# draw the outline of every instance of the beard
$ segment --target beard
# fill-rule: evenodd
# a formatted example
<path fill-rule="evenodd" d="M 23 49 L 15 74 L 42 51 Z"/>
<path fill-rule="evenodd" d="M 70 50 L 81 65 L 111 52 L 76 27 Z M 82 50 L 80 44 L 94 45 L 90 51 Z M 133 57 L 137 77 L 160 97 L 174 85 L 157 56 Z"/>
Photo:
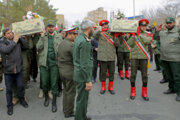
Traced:
<path fill-rule="evenodd" d="M 175 26 L 171 26 L 173 27 L 167 27 L 168 30 L 172 30 Z"/>
<path fill-rule="evenodd" d="M 89 34 L 89 38 L 91 38 L 93 36 L 93 32 L 92 30 Z"/>
<path fill-rule="evenodd" d="M 51 34 L 55 31 L 52 30 L 47 31 Z"/>

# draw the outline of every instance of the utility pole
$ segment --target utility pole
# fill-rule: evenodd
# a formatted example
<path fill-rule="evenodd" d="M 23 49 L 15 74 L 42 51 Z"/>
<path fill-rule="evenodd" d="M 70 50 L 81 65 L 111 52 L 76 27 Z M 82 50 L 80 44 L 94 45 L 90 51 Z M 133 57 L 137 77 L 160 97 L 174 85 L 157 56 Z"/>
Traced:
<path fill-rule="evenodd" d="M 133 8 L 134 18 L 135 20 L 135 0 L 133 0 Z"/>

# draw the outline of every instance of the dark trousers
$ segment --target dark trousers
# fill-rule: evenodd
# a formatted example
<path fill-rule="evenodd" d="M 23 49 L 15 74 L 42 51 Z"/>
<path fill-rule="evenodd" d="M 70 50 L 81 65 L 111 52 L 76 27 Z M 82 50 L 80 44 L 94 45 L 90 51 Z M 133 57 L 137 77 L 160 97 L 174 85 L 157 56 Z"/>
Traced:
<path fill-rule="evenodd" d="M 131 76 L 130 81 L 134 83 L 135 83 L 136 79 L 137 71 L 140 70 L 141 71 L 142 79 L 143 83 L 147 83 L 148 81 L 147 68 L 148 60 L 144 59 L 132 59 L 131 62 Z"/>
<path fill-rule="evenodd" d="M 160 54 L 155 54 L 157 55 L 154 55 L 156 67 L 157 70 L 160 70 Z"/>
<path fill-rule="evenodd" d="M 123 66 L 125 65 L 125 70 L 128 70 L 129 68 L 129 55 L 131 55 L 127 52 L 118 52 L 118 59 L 119 67 L 118 67 L 120 72 L 120 70 L 123 70 Z"/>
<path fill-rule="evenodd" d="M 93 62 L 93 80 L 95 80 L 96 82 L 97 74 L 98 64 L 98 60 L 96 59 L 94 59 Z"/>
<path fill-rule="evenodd" d="M 77 83 L 77 87 L 78 95 L 76 101 L 76 109 L 75 116 L 75 120 L 85 120 L 86 118 L 88 104 L 89 92 L 85 90 L 86 84 L 87 83 Z"/>
<path fill-rule="evenodd" d="M 180 95 L 180 62 L 166 61 L 162 60 L 161 63 L 162 61 L 162 65 L 164 69 L 166 76 L 167 81 L 168 79 L 169 85 L 169 89 L 173 90 L 178 94 Z"/>
<path fill-rule="evenodd" d="M 115 61 L 99 61 L 100 63 L 100 80 L 102 81 L 106 81 L 107 74 L 107 70 L 109 70 L 109 79 L 110 81 L 114 81 L 114 77 L 115 67 Z"/>
<path fill-rule="evenodd" d="M 38 74 L 38 70 L 37 57 L 36 49 L 35 46 L 32 50 L 33 54 L 33 59 L 31 60 L 30 69 L 30 74 L 34 80 L 35 79 L 36 79 Z"/>
<path fill-rule="evenodd" d="M 16 83 L 18 92 L 18 97 L 21 103 L 21 101 L 24 101 L 24 97 L 25 91 L 24 86 L 23 73 L 21 72 L 17 74 L 4 74 L 5 79 L 6 91 L 7 106 L 8 108 L 13 107 L 12 98 L 12 94 L 13 84 Z"/>
<path fill-rule="evenodd" d="M 0 83 L 2 83 L 3 77 L 3 69 L 2 71 L 3 67 L 2 69 L 2 63 L 0 61 Z"/>

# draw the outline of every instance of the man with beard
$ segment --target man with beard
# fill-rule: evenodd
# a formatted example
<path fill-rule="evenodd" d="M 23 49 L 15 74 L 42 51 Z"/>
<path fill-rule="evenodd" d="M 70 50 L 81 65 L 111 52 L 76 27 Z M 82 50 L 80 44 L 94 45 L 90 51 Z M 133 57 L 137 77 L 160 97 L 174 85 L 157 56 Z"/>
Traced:
<path fill-rule="evenodd" d="M 91 42 L 90 40 L 93 34 L 93 22 L 92 22 L 89 20 L 85 20 L 81 23 L 80 27 L 82 32 L 76 39 L 74 43 L 73 51 L 73 55 L 74 73 L 74 80 L 76 81 L 77 85 L 78 97 L 77 95 L 76 105 L 75 120 L 91 120 L 91 118 L 88 118 L 86 114 L 87 114 L 88 99 L 89 93 L 89 92 L 92 88 L 92 81 L 91 83 L 92 77 L 93 62 L 92 49 Z"/>
<path fill-rule="evenodd" d="M 55 31 L 55 21 L 51 20 L 49 20 L 47 26 L 47 31 L 49 32 L 45 32 L 41 33 L 41 36 L 36 46 L 38 50 L 39 54 L 38 53 L 39 57 L 40 73 L 44 95 L 45 97 L 44 106 L 47 107 L 49 106 L 49 95 L 48 97 L 49 85 L 52 92 L 53 96 L 52 103 L 52 112 L 56 112 L 57 110 L 57 106 L 56 101 L 58 93 L 58 86 L 59 74 L 58 65 L 56 64 L 57 52 L 57 47 L 59 43 L 60 43 L 62 39 Z M 49 83 L 50 84 L 52 85 L 50 87 Z"/>
<path fill-rule="evenodd" d="M 113 40 L 111 35 L 108 33 L 109 27 L 108 23 L 110 22 L 107 20 L 101 20 L 99 24 L 102 28 L 102 30 L 101 31 L 97 31 L 94 35 L 94 37 L 97 41 L 98 39 L 98 60 L 100 64 L 100 80 L 102 85 L 101 88 L 100 94 L 104 94 L 106 91 L 106 85 L 107 69 L 109 72 L 109 85 L 108 89 L 110 93 L 110 94 L 114 95 L 115 93 L 113 87 L 114 76 L 115 68 L 116 50 L 114 43 L 114 40 Z"/>
<path fill-rule="evenodd" d="M 166 94 L 171 94 L 175 93 L 177 94 L 176 101 L 180 102 L 180 31 L 175 24 L 175 19 L 171 17 L 170 17 L 166 19 L 166 26 L 167 30 L 161 31 L 160 34 L 160 45 L 161 59 L 162 65 L 165 71 L 166 77 L 167 81 L 168 79 L 169 87 L 168 85 L 169 89 L 163 93 Z"/>
<path fill-rule="evenodd" d="M 64 88 L 63 91 L 63 111 L 65 115 L 65 118 L 74 117 L 74 104 L 76 93 L 76 85 L 74 80 L 73 79 L 73 72 L 74 68 L 73 63 L 73 44 L 76 37 L 76 28 L 72 28 L 65 30 L 66 34 L 66 36 L 64 40 L 62 41 L 58 47 L 58 63 L 60 75 Z"/>
<path fill-rule="evenodd" d="M 22 49 L 28 49 L 28 46 L 27 41 L 22 38 L 19 34 L 15 34 L 14 36 L 13 32 L 9 29 L 7 28 L 3 30 L 3 37 L 4 38 L 0 39 L 0 52 L 2 56 L 2 62 L 4 75 L 5 79 L 6 91 L 7 107 L 8 109 L 7 113 L 8 115 L 12 115 L 13 114 L 13 110 L 12 95 L 13 84 L 16 83 L 18 91 L 18 95 L 20 103 L 24 108 L 27 108 L 28 106 L 27 102 L 25 100 L 24 96 L 25 92 L 24 85 L 22 66 L 22 55 L 21 53 Z"/>
<path fill-rule="evenodd" d="M 142 84 L 143 82 L 142 89 L 142 97 L 145 101 L 149 101 L 149 97 L 147 95 L 147 88 L 148 80 L 147 69 L 149 56 L 148 55 L 148 45 L 151 44 L 152 40 L 153 40 L 146 31 L 146 28 L 149 23 L 150 22 L 146 19 L 143 19 L 139 21 L 139 26 L 136 33 L 129 39 L 127 43 L 131 48 L 131 76 L 130 80 L 131 86 L 131 90 L 130 99 L 134 100 L 136 95 L 136 89 L 135 84 L 137 72 L 138 68 L 141 72 L 142 78 Z"/>

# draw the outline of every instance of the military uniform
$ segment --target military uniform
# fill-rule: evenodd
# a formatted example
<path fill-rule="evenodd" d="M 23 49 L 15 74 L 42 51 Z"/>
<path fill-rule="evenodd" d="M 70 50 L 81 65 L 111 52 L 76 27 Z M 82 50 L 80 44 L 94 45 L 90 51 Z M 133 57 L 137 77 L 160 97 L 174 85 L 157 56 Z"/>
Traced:
<path fill-rule="evenodd" d="M 43 91 L 45 95 L 45 100 L 44 105 L 46 108 L 49 104 L 49 99 L 48 95 L 49 87 L 49 83 L 51 84 L 50 88 L 51 88 L 53 96 L 52 107 L 52 112 L 56 112 L 57 111 L 56 102 L 56 98 L 58 94 L 58 88 L 59 72 L 57 62 L 57 47 L 62 40 L 59 35 L 55 32 L 54 31 L 54 35 L 49 35 L 49 33 L 45 33 L 45 34 L 42 38 L 41 36 L 36 46 L 38 50 L 39 54 L 38 53 L 39 57 L 40 73 L 40 74 L 42 82 Z M 47 26 L 55 26 L 55 25 L 54 21 L 49 21 Z"/>
<path fill-rule="evenodd" d="M 154 37 L 154 39 L 153 44 L 157 47 L 153 49 L 154 57 L 155 58 L 156 70 L 160 70 L 160 40 L 159 31 L 156 31 L 153 37 Z"/>
<path fill-rule="evenodd" d="M 148 80 L 147 69 L 148 59 L 140 48 L 139 48 L 137 43 L 136 42 L 136 41 L 139 37 L 139 40 L 144 48 L 147 54 L 148 48 L 148 46 L 152 40 L 152 37 L 147 37 L 148 33 L 144 32 L 141 32 L 140 35 L 136 35 L 131 37 L 127 42 L 128 44 L 131 48 L 131 76 L 130 80 L 131 84 L 131 93 L 130 97 L 132 100 L 135 99 L 136 94 L 135 79 L 136 81 L 137 70 L 140 69 L 142 77 L 143 84 L 142 89 L 142 97 L 146 100 L 148 101 L 149 99 L 147 95 L 147 86 Z M 143 19 L 139 21 L 139 25 L 143 25 L 148 26 L 146 25 L 150 22 L 148 20 L 144 19 Z"/>
<path fill-rule="evenodd" d="M 176 101 L 180 101 L 180 67 L 180 31 L 175 25 L 171 30 L 167 30 L 163 31 L 160 32 L 160 36 L 161 50 L 160 48 L 161 54 L 162 64 L 165 71 L 166 77 L 169 83 L 169 90 L 164 93 L 167 94 L 175 92 L 177 93 Z M 175 19 L 173 18 L 167 18 L 166 21 L 166 23 L 170 23 L 175 22 Z"/>
<path fill-rule="evenodd" d="M 37 52 L 36 45 L 39 39 L 39 35 L 38 34 L 34 34 L 36 35 L 31 36 L 33 43 L 33 48 L 31 49 L 32 51 L 32 57 L 30 69 L 30 74 L 32 77 L 35 83 L 36 81 L 36 79 L 38 74 L 38 70 L 37 57 Z"/>
<path fill-rule="evenodd" d="M 155 45 L 155 49 L 154 47 L 153 52 L 155 56 L 155 58 L 156 70 L 161 70 L 162 71 L 163 79 L 159 82 L 161 83 L 165 83 L 167 81 L 166 78 L 165 72 L 162 65 L 160 55 L 160 38 L 159 33 L 161 32 L 157 31 L 156 31 L 154 35 L 154 40 L 152 44 Z"/>
<path fill-rule="evenodd" d="M 108 90 L 109 90 L 111 94 L 115 94 L 113 88 L 114 75 L 115 69 L 116 52 L 116 48 L 115 47 L 114 42 L 111 35 L 109 34 L 107 30 L 102 30 L 104 31 L 99 31 L 95 32 L 94 37 L 97 41 L 98 39 L 98 55 L 97 57 L 100 64 L 100 76 L 101 84 L 102 84 L 100 93 L 103 94 L 105 93 L 106 89 L 106 77 L 107 69 L 109 72 L 109 85 Z M 103 20 L 99 22 L 100 26 L 104 24 L 108 24 L 110 22 L 106 20 Z"/>
<path fill-rule="evenodd" d="M 63 111 L 65 115 L 65 117 L 68 117 L 74 113 L 74 104 L 76 93 L 76 84 L 74 80 L 73 79 L 73 73 L 74 69 L 73 60 L 73 41 L 68 40 L 70 39 L 64 38 L 66 39 L 62 41 L 58 47 L 58 63 L 60 75 L 61 79 L 63 83 L 64 88 L 63 91 Z M 66 34 L 68 31 L 67 29 Z"/>
<path fill-rule="evenodd" d="M 92 78 L 93 61 L 92 50 L 91 42 L 90 41 L 84 33 L 81 33 L 76 39 L 74 43 L 73 51 L 73 55 L 74 71 L 74 80 L 76 81 L 77 85 L 77 89 L 78 95 L 76 101 L 76 105 L 75 120 L 85 120 L 87 116 L 86 117 L 87 112 L 88 100 L 89 95 L 89 91 L 87 91 L 85 90 L 86 86 L 86 82 L 87 83 L 91 82 Z"/>
<path fill-rule="evenodd" d="M 119 65 L 118 69 L 119 68 L 118 70 L 120 74 L 121 79 L 124 79 L 123 70 L 123 66 L 125 62 L 125 76 L 128 80 L 129 78 L 129 70 L 128 72 L 129 68 L 129 58 L 130 52 L 129 50 L 131 49 L 127 49 L 130 47 L 126 44 L 127 39 L 125 38 L 128 38 L 124 35 L 119 35 L 119 36 L 115 38 L 115 42 L 114 43 L 117 48 L 118 46 L 118 64 L 119 62 L 118 67 Z"/>

